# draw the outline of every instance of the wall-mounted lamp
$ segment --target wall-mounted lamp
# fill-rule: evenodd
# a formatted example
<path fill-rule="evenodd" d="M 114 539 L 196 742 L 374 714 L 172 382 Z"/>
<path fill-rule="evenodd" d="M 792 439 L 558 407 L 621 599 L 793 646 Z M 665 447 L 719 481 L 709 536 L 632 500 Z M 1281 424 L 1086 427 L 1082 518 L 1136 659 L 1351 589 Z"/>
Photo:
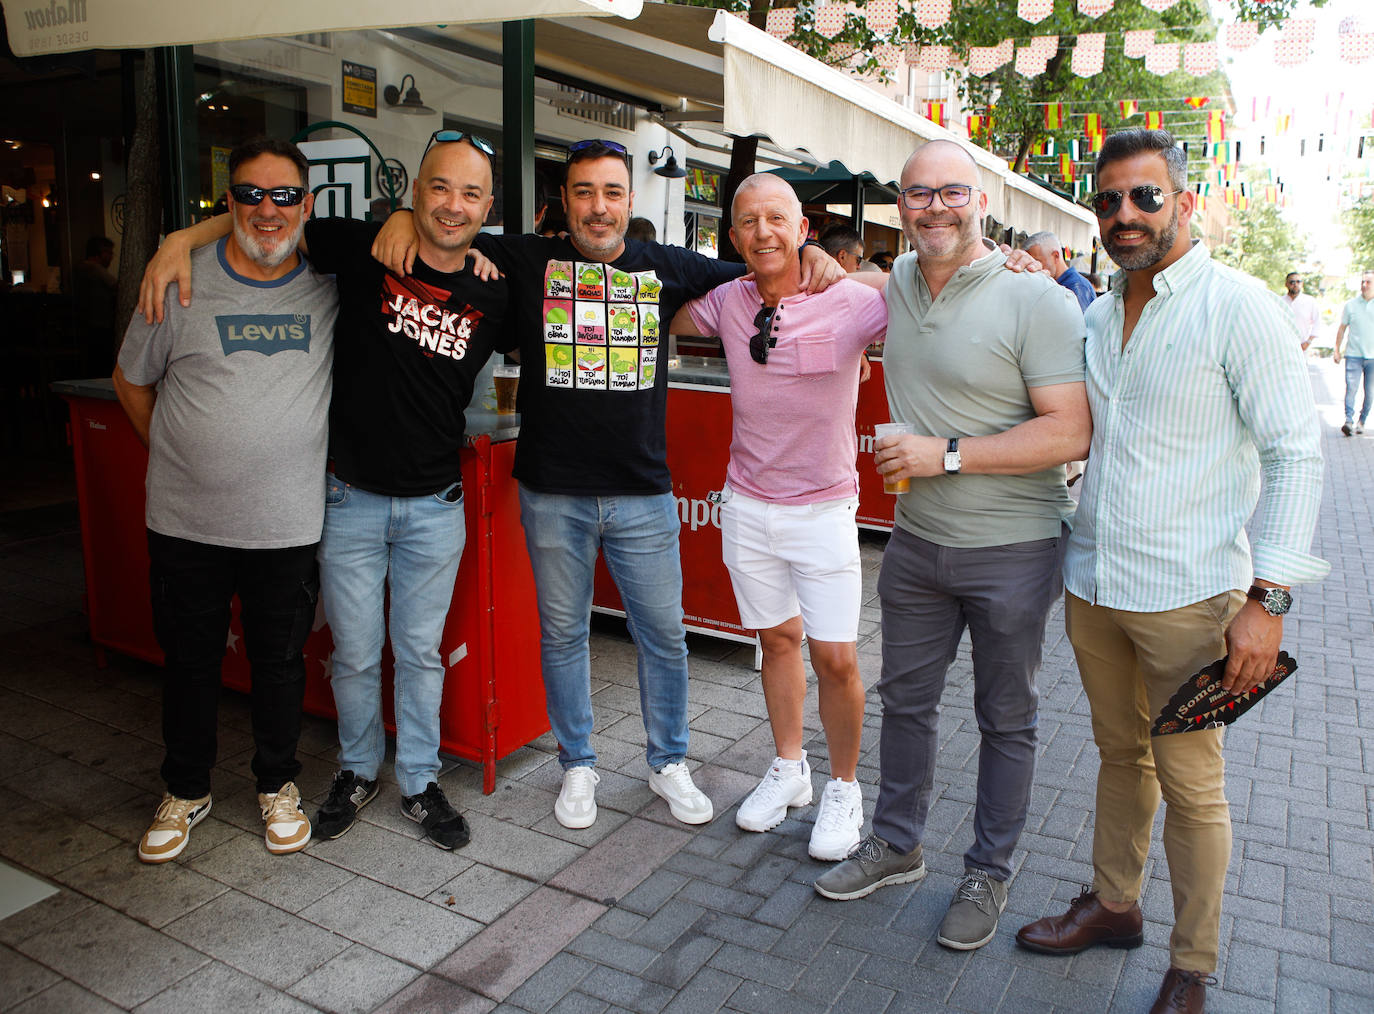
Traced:
<path fill-rule="evenodd" d="M 666 156 L 666 160 L 662 166 L 654 169 L 655 174 L 665 178 L 674 179 L 680 179 L 687 176 L 687 171 L 679 165 L 671 146 L 666 146 L 659 152 L 651 151 L 648 156 L 649 164 L 653 165 Z"/>
<path fill-rule="evenodd" d="M 412 74 L 405 74 L 399 87 L 388 85 L 384 88 L 383 97 L 388 106 L 399 112 L 418 115 L 432 114 L 437 111 L 424 104 L 419 92 L 415 85 L 415 80 Z M 410 81 L 410 87 L 406 89 L 406 81 Z"/>

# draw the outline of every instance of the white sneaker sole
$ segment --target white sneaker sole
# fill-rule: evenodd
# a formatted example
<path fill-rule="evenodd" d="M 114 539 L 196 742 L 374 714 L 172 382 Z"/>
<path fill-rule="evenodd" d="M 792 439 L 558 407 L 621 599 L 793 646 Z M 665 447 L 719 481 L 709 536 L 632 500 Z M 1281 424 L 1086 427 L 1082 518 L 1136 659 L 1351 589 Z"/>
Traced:
<path fill-rule="evenodd" d="M 829 899 L 841 901 L 854 900 L 868 896 L 880 888 L 916 882 L 924 878 L 927 871 L 924 861 L 921 866 L 913 870 L 890 875 L 854 891 L 846 893 L 830 892 L 813 881 L 813 887 L 817 893 Z"/>
<path fill-rule="evenodd" d="M 698 813 L 680 808 L 668 794 L 661 790 L 651 780 L 648 787 L 668 804 L 670 812 L 673 818 L 683 823 L 695 825 L 709 823 L 712 819 L 714 814 L 713 807 L 709 807 L 704 813 Z"/>
<path fill-rule="evenodd" d="M 207 802 L 206 806 L 194 819 L 189 822 L 187 831 L 178 847 L 174 851 L 155 854 L 145 853 L 142 848 L 142 838 L 137 850 L 137 854 L 140 861 L 147 864 L 161 864 L 172 860 L 178 857 L 189 843 L 190 837 L 190 831 L 208 815 L 211 809 L 212 802 Z"/>
<path fill-rule="evenodd" d="M 594 803 L 589 814 L 585 816 L 577 817 L 566 815 L 555 802 L 554 814 L 560 825 L 568 829 L 575 830 L 586 829 L 594 824 L 598 815 L 598 809 Z"/>
<path fill-rule="evenodd" d="M 822 861 L 839 861 L 848 857 L 849 853 L 862 838 L 856 829 L 853 839 L 841 845 L 833 846 L 829 848 L 818 847 L 813 838 L 808 847 L 808 853 L 811 858 Z"/>
<path fill-rule="evenodd" d="M 813 799 L 813 791 L 809 785 L 804 792 L 800 792 L 790 800 L 761 820 L 749 820 L 741 811 L 737 811 L 736 818 L 736 825 L 743 830 L 753 832 L 765 832 L 777 826 L 786 818 L 788 808 L 799 807 L 810 805 Z"/>
<path fill-rule="evenodd" d="M 990 942 L 995 935 L 997 927 L 995 923 L 992 931 L 980 940 L 972 942 L 952 940 L 937 934 L 937 942 L 944 947 L 955 950 L 966 951 L 978 949 Z"/>

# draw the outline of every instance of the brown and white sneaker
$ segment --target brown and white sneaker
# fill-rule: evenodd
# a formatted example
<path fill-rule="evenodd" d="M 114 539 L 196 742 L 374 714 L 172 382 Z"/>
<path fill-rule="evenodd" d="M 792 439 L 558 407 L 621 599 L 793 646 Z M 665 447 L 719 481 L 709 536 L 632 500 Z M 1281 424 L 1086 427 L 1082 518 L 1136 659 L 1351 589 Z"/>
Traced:
<path fill-rule="evenodd" d="M 302 850 L 311 839 L 311 825 L 302 807 L 299 791 L 293 782 L 285 782 L 276 793 L 267 794 L 259 793 L 258 798 L 266 828 L 265 837 L 267 850 L 275 854 L 286 854 Z"/>
<path fill-rule="evenodd" d="M 197 799 L 184 799 L 164 792 L 163 798 L 156 812 L 154 820 L 142 837 L 138 846 L 138 858 L 145 863 L 155 864 L 169 861 L 179 856 L 189 842 L 190 830 L 211 811 L 211 798 L 209 794 Z"/>

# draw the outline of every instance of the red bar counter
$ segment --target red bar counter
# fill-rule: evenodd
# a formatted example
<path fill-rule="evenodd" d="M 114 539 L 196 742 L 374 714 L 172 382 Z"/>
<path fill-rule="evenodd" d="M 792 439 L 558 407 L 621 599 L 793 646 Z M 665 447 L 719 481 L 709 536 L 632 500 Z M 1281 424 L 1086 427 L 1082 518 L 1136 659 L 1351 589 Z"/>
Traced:
<path fill-rule="evenodd" d="M 495 762 L 548 731 L 539 655 L 539 629 L 533 580 L 519 519 L 518 486 L 510 474 L 519 417 L 469 411 L 467 445 L 462 454 L 467 539 L 440 647 L 446 674 L 441 713 L 441 750 L 482 764 L 484 793 L 494 791 Z M 59 382 L 52 387 L 68 401 L 81 524 L 88 621 L 101 666 L 106 648 L 159 664 L 163 660 L 152 630 L 145 520 L 145 478 L 147 454 L 117 401 L 109 379 Z M 307 670 L 305 709 L 312 714 L 336 718 L 329 678 L 332 639 L 320 608 L 304 651 Z M 251 684 L 236 599 L 223 672 L 224 685 L 244 692 Z M 385 727 L 394 734 L 391 657 L 383 657 Z"/>

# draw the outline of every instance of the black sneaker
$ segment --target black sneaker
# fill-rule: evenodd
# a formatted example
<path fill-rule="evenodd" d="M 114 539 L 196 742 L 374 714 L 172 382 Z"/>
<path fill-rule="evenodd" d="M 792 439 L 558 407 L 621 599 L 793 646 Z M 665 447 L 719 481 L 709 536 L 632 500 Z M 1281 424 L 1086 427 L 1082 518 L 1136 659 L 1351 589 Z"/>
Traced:
<path fill-rule="evenodd" d="M 466 845 L 470 839 L 470 832 L 466 821 L 449 803 L 437 782 L 430 782 L 421 794 L 401 798 L 401 810 L 403 814 L 421 825 L 430 841 L 439 848 L 450 850 Z"/>
<path fill-rule="evenodd" d="M 1341 432 L 1348 437 L 1353 435 L 1354 431 L 1351 422 L 1345 422 L 1341 428 Z"/>
<path fill-rule="evenodd" d="M 351 770 L 344 770 L 336 773 L 329 795 L 320 808 L 314 822 L 314 831 L 316 838 L 335 839 L 341 836 L 352 827 L 360 810 L 375 797 L 378 791 L 378 782 L 357 777 Z"/>

